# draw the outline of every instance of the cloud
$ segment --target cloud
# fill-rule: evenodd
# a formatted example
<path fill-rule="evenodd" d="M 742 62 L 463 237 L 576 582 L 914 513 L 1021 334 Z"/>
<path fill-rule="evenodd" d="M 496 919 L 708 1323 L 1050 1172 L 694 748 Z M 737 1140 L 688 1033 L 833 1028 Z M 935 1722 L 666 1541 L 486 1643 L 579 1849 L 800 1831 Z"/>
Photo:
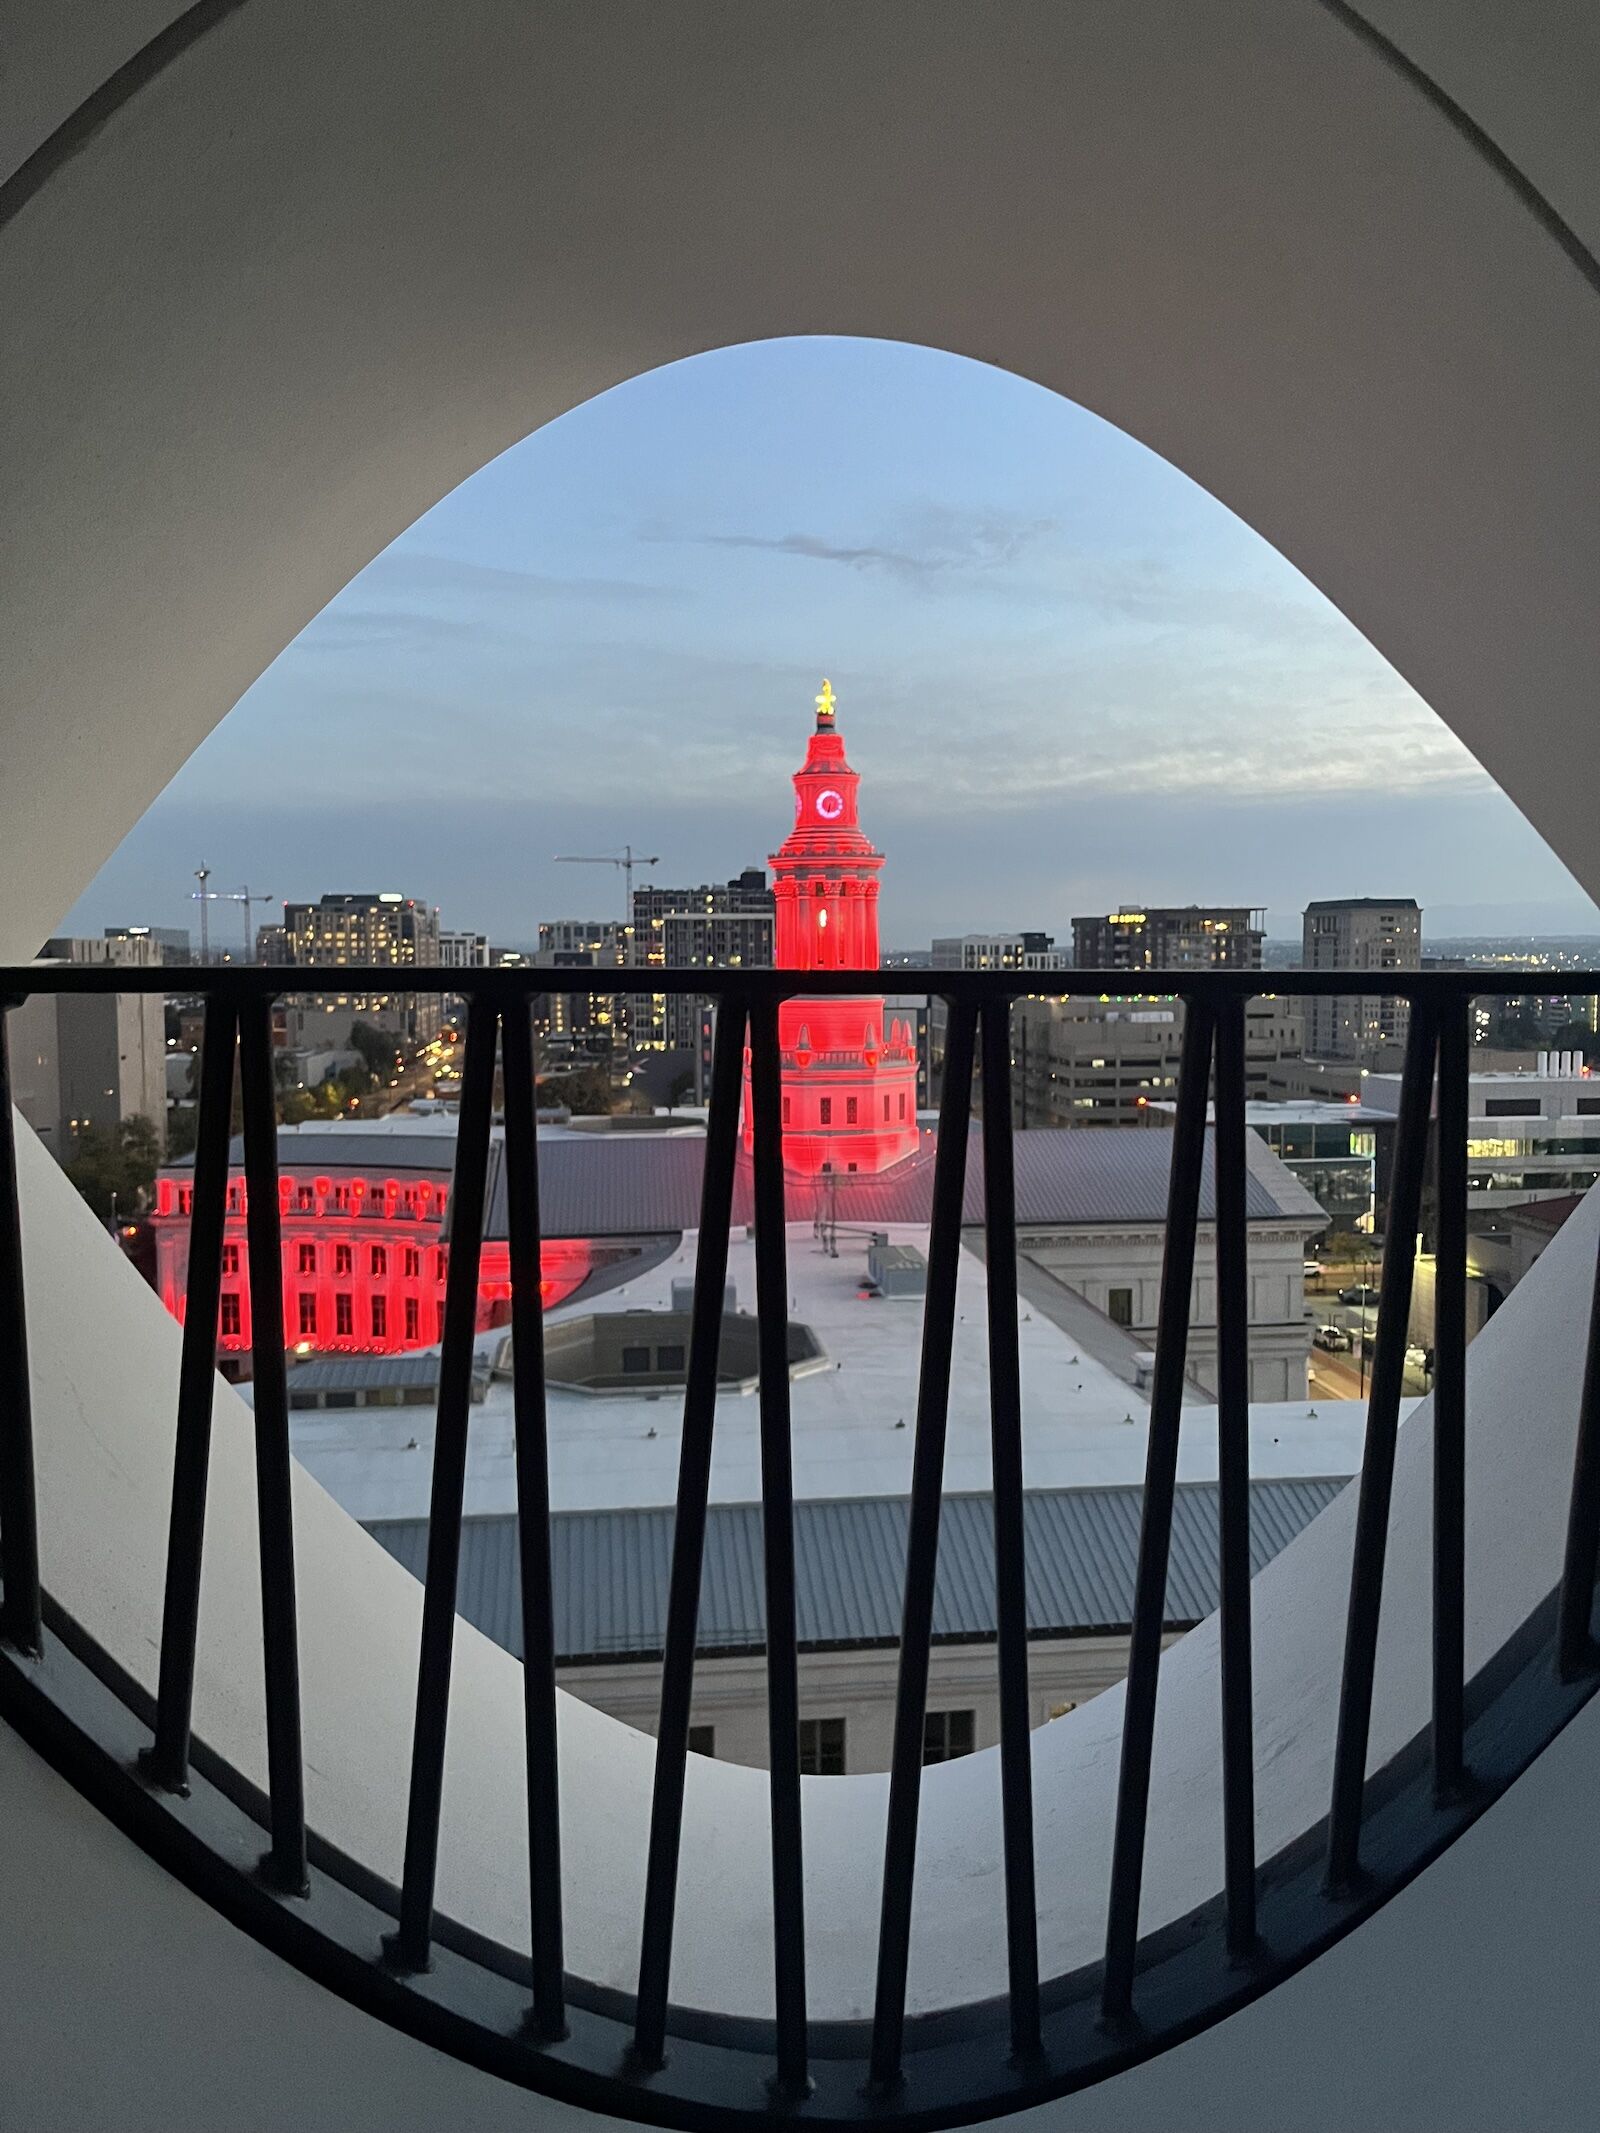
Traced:
<path fill-rule="evenodd" d="M 485 647 L 493 642 L 523 644 L 531 633 L 548 634 L 550 611 L 617 606 L 646 609 L 675 603 L 686 597 L 674 586 L 620 577 L 566 576 L 449 557 L 401 545 L 377 557 L 312 622 L 289 649 L 292 656 L 339 658 L 390 649 L 411 652 L 428 645 Z"/>
<path fill-rule="evenodd" d="M 840 565 L 859 573 L 881 573 L 913 586 L 960 573 L 982 572 L 1014 564 L 1029 550 L 1059 533 L 1059 522 L 1052 518 L 1032 518 L 1001 512 L 964 512 L 928 503 L 909 515 L 903 539 L 850 543 L 802 531 L 768 534 L 747 531 L 694 533 L 678 532 L 656 525 L 641 529 L 641 540 L 757 551 Z"/>

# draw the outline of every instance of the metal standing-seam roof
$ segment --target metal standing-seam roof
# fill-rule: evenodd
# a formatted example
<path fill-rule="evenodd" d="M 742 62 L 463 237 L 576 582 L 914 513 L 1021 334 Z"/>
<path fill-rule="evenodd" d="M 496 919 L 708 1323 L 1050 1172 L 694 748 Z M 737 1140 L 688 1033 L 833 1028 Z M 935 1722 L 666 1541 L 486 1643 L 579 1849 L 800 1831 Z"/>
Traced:
<path fill-rule="evenodd" d="M 448 1177 L 453 1171 L 456 1143 L 453 1132 L 392 1115 L 381 1120 L 316 1123 L 312 1130 L 280 1125 L 277 1137 L 277 1156 L 280 1172 L 297 1175 L 349 1170 L 368 1176 L 387 1172 L 414 1171 Z M 233 1136 L 228 1147 L 230 1172 L 243 1172 L 243 1136 Z M 163 1171 L 190 1171 L 195 1166 L 193 1150 L 162 1164 Z"/>
<path fill-rule="evenodd" d="M 539 1151 L 542 1232 L 549 1238 L 594 1237 L 697 1228 L 706 1142 L 701 1138 L 615 1135 L 541 1140 Z M 1158 1127 L 1138 1129 L 1039 1130 L 1015 1135 L 1016 1212 L 1019 1225 L 1159 1223 L 1165 1219 L 1173 1134 Z M 838 1217 L 852 1222 L 924 1224 L 931 1220 L 935 1135 L 925 1131 L 919 1150 L 886 1172 L 875 1175 L 835 1174 L 831 1184 L 790 1179 L 786 1192 L 790 1220 L 811 1220 L 825 1191 L 831 1192 Z M 1256 1135 L 1247 1136 L 1246 1219 L 1301 1220 L 1320 1229 L 1328 1219 L 1316 1201 Z M 503 1147 L 492 1147 L 485 1235 L 501 1239 L 508 1233 Z M 971 1226 L 984 1220 L 983 1179 L 974 1132 L 966 1168 L 962 1221 Z M 746 1224 L 753 1216 L 750 1163 L 741 1156 L 735 1182 L 733 1221 Z M 1200 1201 L 1201 1220 L 1214 1216 L 1212 1135 L 1208 1128 Z"/>
<path fill-rule="evenodd" d="M 556 1656 L 567 1663 L 659 1657 L 662 1648 L 674 1513 L 665 1508 L 564 1513 L 551 1519 Z M 1138 1486 L 1029 1491 L 1025 1499 L 1029 1628 L 1036 1637 L 1125 1632 L 1131 1613 L 1142 1497 Z M 904 1497 L 797 1502 L 794 1511 L 799 1642 L 814 1649 L 893 1644 L 899 1637 L 909 1505 Z M 764 1641 L 763 1562 L 759 1505 L 713 1505 L 708 1512 L 698 1647 L 705 1652 L 760 1649 Z M 993 1507 L 988 1493 L 946 1497 L 943 1503 L 934 1616 L 935 1641 L 985 1640 L 994 1637 Z M 516 1519 L 500 1516 L 464 1521 L 457 1604 L 462 1617 L 518 1657 L 522 1650 Z M 1216 1608 L 1218 1489 L 1208 1482 L 1178 1485 L 1165 1612 L 1168 1628 L 1190 1627 Z M 1255 1481 L 1250 1492 L 1252 1573 L 1269 1561 L 1341 1491 L 1343 1478 Z M 419 1578 L 426 1564 L 427 1522 L 411 1520 L 368 1527 L 387 1550 Z"/>
<path fill-rule="evenodd" d="M 392 1354 L 324 1355 L 295 1364 L 286 1377 L 290 1394 L 327 1394 L 394 1389 L 437 1390 L 441 1363 L 440 1352 L 427 1350 Z M 475 1362 L 472 1375 L 486 1383 L 490 1374 L 487 1363 Z"/>

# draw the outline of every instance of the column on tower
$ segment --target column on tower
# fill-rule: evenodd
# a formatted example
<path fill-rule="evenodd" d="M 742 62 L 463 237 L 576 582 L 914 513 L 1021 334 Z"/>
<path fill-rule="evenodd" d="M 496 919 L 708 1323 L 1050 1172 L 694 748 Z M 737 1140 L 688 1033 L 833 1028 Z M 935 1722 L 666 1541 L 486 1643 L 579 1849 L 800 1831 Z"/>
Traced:
<path fill-rule="evenodd" d="M 890 1046 L 881 995 L 841 999 L 806 998 L 783 1003 L 778 1021 L 784 1073 L 786 1167 L 799 1175 L 879 1173 L 917 1151 L 916 1061 L 909 1049 Z M 793 778 L 796 800 L 794 827 L 772 860 L 776 904 L 776 963 L 792 970 L 876 969 L 879 962 L 877 895 L 883 857 L 862 831 L 857 816 L 858 774 L 850 767 L 835 722 L 835 699 L 825 683 L 804 764 Z"/>

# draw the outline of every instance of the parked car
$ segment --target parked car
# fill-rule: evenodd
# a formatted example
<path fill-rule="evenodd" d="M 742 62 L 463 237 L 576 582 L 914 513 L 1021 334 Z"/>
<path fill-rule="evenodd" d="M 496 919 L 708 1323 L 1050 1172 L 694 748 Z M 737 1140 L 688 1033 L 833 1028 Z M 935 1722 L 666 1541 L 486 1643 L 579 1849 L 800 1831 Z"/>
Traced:
<path fill-rule="evenodd" d="M 1335 1324 L 1327 1324 L 1317 1328 L 1313 1336 L 1314 1345 L 1330 1353 L 1348 1352 L 1352 1346 L 1351 1336 L 1345 1328 Z"/>
<path fill-rule="evenodd" d="M 1380 1293 L 1378 1287 L 1370 1284 L 1355 1284 L 1339 1290 L 1337 1300 L 1342 1304 L 1366 1307 L 1378 1305 Z"/>
<path fill-rule="evenodd" d="M 1309 1258 L 1303 1261 L 1303 1276 L 1308 1279 L 1320 1276 L 1323 1271 L 1320 1262 Z"/>

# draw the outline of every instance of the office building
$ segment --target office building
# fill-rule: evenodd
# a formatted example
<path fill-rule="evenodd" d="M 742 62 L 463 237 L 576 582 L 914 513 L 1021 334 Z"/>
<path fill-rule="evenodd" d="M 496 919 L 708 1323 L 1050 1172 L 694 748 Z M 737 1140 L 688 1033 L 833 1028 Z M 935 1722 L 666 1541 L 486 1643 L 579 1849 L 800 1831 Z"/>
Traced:
<path fill-rule="evenodd" d="M 9 1015 L 9 1036 L 13 1102 L 59 1163 L 70 1164 L 80 1135 L 89 1127 L 112 1133 L 134 1117 L 147 1120 L 163 1148 L 166 1134 L 167 1082 L 164 999 L 160 993 L 30 993 Z M 164 958 L 159 941 L 131 931 L 102 938 L 60 937 L 47 942 L 42 961 L 161 968 Z"/>
<path fill-rule="evenodd" d="M 1181 1055 L 1183 1007 L 1177 1000 L 1022 999 L 1012 1009 L 1013 1107 L 1019 1127 L 1151 1124 L 1150 1107 L 1175 1096 Z M 1277 1095 L 1300 1052 L 1302 1025 L 1295 1001 L 1263 994 L 1246 1002 L 1246 1080 L 1248 1096 L 1258 1100 Z"/>
<path fill-rule="evenodd" d="M 159 960 L 166 966 L 181 966 L 192 963 L 193 957 L 190 932 L 185 928 L 142 926 L 106 927 L 103 938 L 110 943 L 137 943 L 147 941 L 154 944 L 159 951 Z"/>

